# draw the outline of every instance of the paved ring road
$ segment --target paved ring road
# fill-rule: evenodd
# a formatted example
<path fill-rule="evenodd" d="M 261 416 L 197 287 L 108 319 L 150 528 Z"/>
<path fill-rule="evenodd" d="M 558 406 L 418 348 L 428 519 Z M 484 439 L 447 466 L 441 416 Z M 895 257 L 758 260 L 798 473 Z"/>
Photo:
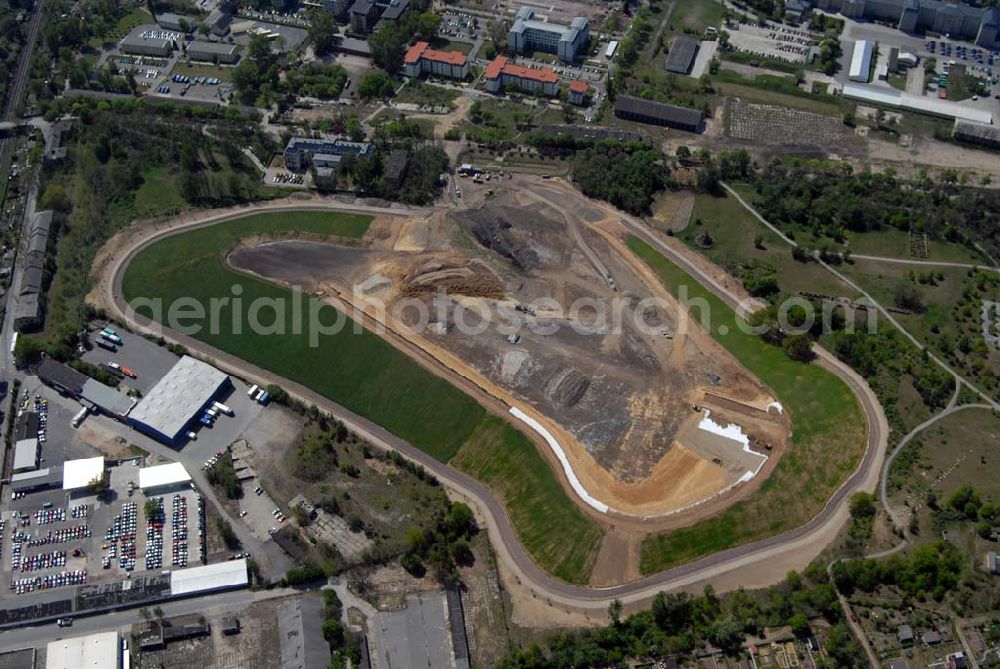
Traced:
<path fill-rule="evenodd" d="M 874 490 L 886 446 L 888 426 L 883 412 L 870 388 L 859 376 L 822 349 L 817 349 L 821 364 L 842 379 L 856 395 L 867 418 L 868 437 L 865 455 L 856 471 L 840 487 L 816 517 L 800 527 L 757 541 L 732 548 L 626 584 L 600 588 L 568 584 L 542 571 L 527 554 L 513 528 L 503 503 L 482 483 L 438 461 L 375 424 L 290 379 L 286 379 L 193 339 L 157 325 L 131 312 L 122 295 L 122 279 L 130 261 L 140 251 L 165 237 L 261 211 L 338 210 L 350 213 L 380 214 L 423 213 L 427 211 L 342 205 L 287 205 L 257 206 L 155 228 L 126 242 L 105 266 L 101 280 L 104 299 L 119 320 L 137 331 L 159 335 L 207 358 L 227 372 L 256 383 L 279 383 L 292 395 L 327 412 L 377 447 L 395 450 L 428 469 L 454 493 L 466 499 L 479 511 L 498 556 L 520 582 L 550 603 L 602 616 L 611 602 L 616 599 L 627 605 L 643 605 L 660 591 L 687 587 L 711 579 L 725 579 L 734 588 L 740 584 L 766 585 L 760 578 L 761 570 L 770 574 L 763 579 L 772 583 L 781 580 L 789 569 L 802 567 L 826 546 L 847 518 L 847 499 L 858 490 Z M 734 309 L 740 308 L 738 299 L 726 291 L 702 271 L 635 220 L 622 219 L 631 232 L 652 245 L 709 288 Z"/>

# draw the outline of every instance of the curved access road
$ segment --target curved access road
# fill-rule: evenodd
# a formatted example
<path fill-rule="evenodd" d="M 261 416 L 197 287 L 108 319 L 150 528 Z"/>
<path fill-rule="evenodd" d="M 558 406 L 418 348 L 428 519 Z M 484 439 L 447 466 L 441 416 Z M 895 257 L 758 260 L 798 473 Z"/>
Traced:
<path fill-rule="evenodd" d="M 448 490 L 472 504 L 487 530 L 498 557 L 517 580 L 552 605 L 602 616 L 615 598 L 627 605 L 644 605 L 659 591 L 694 586 L 711 580 L 721 590 L 769 585 L 782 580 L 790 569 L 802 569 L 831 541 L 848 517 L 847 500 L 855 491 L 875 489 L 881 460 L 884 456 L 888 426 L 879 404 L 863 379 L 823 350 L 816 350 L 822 364 L 839 376 L 855 393 L 867 419 L 868 443 L 863 461 L 814 518 L 801 526 L 772 537 L 735 547 L 627 584 L 601 588 L 574 585 L 559 580 L 542 571 L 527 554 L 514 529 L 503 503 L 482 483 L 438 461 L 379 426 L 303 386 L 191 338 L 172 331 L 132 312 L 122 295 L 122 282 L 126 269 L 136 254 L 165 237 L 261 211 L 271 212 L 319 209 L 372 214 L 426 214 L 427 210 L 328 204 L 276 204 L 235 209 L 220 214 L 198 215 L 154 225 L 132 227 L 106 245 L 107 252 L 94 264 L 98 274 L 93 295 L 114 317 L 136 331 L 159 336 L 182 345 L 231 374 L 259 384 L 278 383 L 296 398 L 326 411 L 376 447 L 397 451 L 432 472 Z M 636 221 L 625 220 L 631 230 L 657 248 L 736 309 L 742 311 L 738 297 L 724 291 L 716 282 Z"/>

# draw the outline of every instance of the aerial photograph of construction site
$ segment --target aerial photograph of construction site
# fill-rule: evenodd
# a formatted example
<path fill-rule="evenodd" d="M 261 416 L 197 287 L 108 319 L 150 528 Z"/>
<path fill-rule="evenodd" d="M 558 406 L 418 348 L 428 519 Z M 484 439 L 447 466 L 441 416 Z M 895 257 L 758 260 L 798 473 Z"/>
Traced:
<path fill-rule="evenodd" d="M 231 267 L 327 297 L 383 322 L 392 340 L 430 356 L 442 372 L 466 380 L 484 400 L 527 413 L 556 438 L 584 495 L 596 508 L 627 516 L 657 517 L 692 509 L 707 499 L 736 492 L 780 456 L 789 428 L 775 398 L 697 325 L 681 323 L 677 302 L 623 246 L 616 221 L 597 208 L 586 211 L 593 220 L 565 215 L 530 190 L 501 188 L 480 207 L 406 220 L 387 218 L 373 222 L 369 246 L 303 241 L 273 241 L 239 247 L 226 258 Z M 421 311 L 412 304 L 398 309 L 399 300 L 424 299 L 429 318 L 415 322 Z M 610 322 L 615 299 L 621 303 L 620 325 Z M 455 327 L 456 310 L 464 326 Z"/>

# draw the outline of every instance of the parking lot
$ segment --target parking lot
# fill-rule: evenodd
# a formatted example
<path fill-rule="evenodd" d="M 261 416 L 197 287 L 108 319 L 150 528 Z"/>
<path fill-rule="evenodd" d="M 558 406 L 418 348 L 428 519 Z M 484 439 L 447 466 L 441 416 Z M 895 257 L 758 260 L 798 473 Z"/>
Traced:
<path fill-rule="evenodd" d="M 90 337 L 91 349 L 81 357 L 84 361 L 97 366 L 102 366 L 113 362 L 136 372 L 136 378 L 121 378 L 121 384 L 126 387 L 134 388 L 144 395 L 176 364 L 178 357 L 165 348 L 127 331 L 116 331 L 123 343 L 111 350 L 98 347 L 98 332 L 91 333 Z"/>
<path fill-rule="evenodd" d="M 741 22 L 729 25 L 730 43 L 739 50 L 754 55 L 797 63 L 805 63 L 812 43 L 817 36 L 807 31 L 786 26 L 770 25 L 763 27 L 753 24 Z"/>
<path fill-rule="evenodd" d="M 145 496 L 138 486 L 140 458 L 133 458 L 111 467 L 107 491 L 99 496 L 86 489 L 74 491 L 52 490 L 27 494 L 11 501 L 9 513 L 0 524 L 4 579 L 13 593 L 18 594 L 83 583 L 119 580 L 131 573 L 193 566 L 204 562 L 205 513 L 203 497 L 188 485 Z"/>

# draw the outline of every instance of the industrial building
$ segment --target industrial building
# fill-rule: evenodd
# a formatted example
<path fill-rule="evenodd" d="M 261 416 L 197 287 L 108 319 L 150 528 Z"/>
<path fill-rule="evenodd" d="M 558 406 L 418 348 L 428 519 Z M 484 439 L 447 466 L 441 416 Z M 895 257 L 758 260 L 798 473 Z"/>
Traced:
<path fill-rule="evenodd" d="M 44 211 L 36 214 L 31 222 L 25 243 L 25 256 L 14 314 L 14 322 L 20 331 L 31 331 L 41 326 L 43 317 L 42 300 L 45 258 L 51 230 L 52 211 Z"/>
<path fill-rule="evenodd" d="M 855 43 L 849 71 L 849 79 L 855 82 L 866 83 L 870 81 L 871 77 L 871 68 L 875 51 L 875 43 L 867 40 L 858 40 Z"/>
<path fill-rule="evenodd" d="M 893 88 L 856 83 L 846 83 L 843 88 L 843 96 L 847 98 L 923 114 L 990 125 L 993 117 L 990 111 L 972 106 L 922 95 L 906 93 Z"/>
<path fill-rule="evenodd" d="M 137 401 L 123 392 L 99 382 L 72 368 L 46 357 L 36 369 L 36 374 L 43 383 L 63 394 L 79 400 L 82 404 L 95 412 L 100 412 L 120 420 L 127 416 Z"/>
<path fill-rule="evenodd" d="M 953 138 L 959 141 L 994 148 L 1000 148 L 1000 127 L 992 125 L 956 120 L 953 130 Z"/>
<path fill-rule="evenodd" d="M 665 66 L 667 71 L 676 74 L 686 75 L 690 73 L 700 46 L 700 42 L 692 38 L 685 35 L 681 35 L 676 38 L 669 52 Z"/>
<path fill-rule="evenodd" d="M 120 42 L 119 49 L 123 53 L 164 58 L 169 56 L 177 48 L 178 42 L 182 37 L 179 33 L 162 29 L 155 25 L 143 25 L 135 28 Z"/>
<path fill-rule="evenodd" d="M 356 142 L 340 139 L 327 140 L 298 137 L 294 137 L 289 140 L 283 153 L 286 169 L 297 172 L 304 172 L 311 166 L 315 167 L 318 174 L 322 176 L 322 172 L 331 170 L 339 166 L 344 155 L 352 154 L 358 157 L 370 158 L 374 153 L 374 145 L 366 142 Z"/>
<path fill-rule="evenodd" d="M 184 356 L 159 381 L 132 410 L 128 417 L 129 423 L 139 430 L 167 444 L 176 445 L 182 440 L 190 425 L 198 419 L 202 411 L 227 388 L 232 387 L 229 376 L 208 364 L 189 356 Z"/>
<path fill-rule="evenodd" d="M 81 669 L 87 667 L 106 669 L 116 669 L 122 666 L 122 651 L 118 631 L 96 633 L 85 636 L 54 640 L 48 643 L 46 654 L 46 669 Z"/>
<path fill-rule="evenodd" d="M 63 480 L 62 487 L 64 491 L 71 492 L 87 488 L 95 481 L 103 479 L 105 472 L 105 461 L 103 456 L 66 461 L 63 465 Z"/>
<path fill-rule="evenodd" d="M 615 115 L 619 118 L 650 124 L 674 128 L 691 132 L 699 132 L 702 124 L 702 117 L 701 112 L 695 109 L 666 104 L 627 96 L 619 96 L 615 103 Z"/>
<path fill-rule="evenodd" d="M 513 24 L 508 34 L 508 47 L 511 52 L 519 54 L 530 54 L 537 51 L 556 55 L 565 62 L 572 64 L 585 48 L 589 40 L 589 24 L 585 18 L 577 17 L 572 20 L 569 26 L 533 19 L 534 12 L 530 7 L 524 6 L 517 13 Z"/>
<path fill-rule="evenodd" d="M 61 487 L 63 478 L 63 473 L 61 467 L 48 468 L 38 469 L 21 473 L 16 473 L 11 476 L 11 491 L 19 493 Z"/>
<path fill-rule="evenodd" d="M 953 39 L 973 41 L 979 46 L 992 49 L 1000 48 L 1000 9 L 995 6 L 976 7 L 937 0 L 810 0 L 815 7 L 825 11 L 838 12 L 848 18 L 889 23 L 896 26 L 900 31 L 911 34 L 931 32 L 949 36 Z"/>
<path fill-rule="evenodd" d="M 405 75 L 414 78 L 426 74 L 459 80 L 465 79 L 469 70 L 467 56 L 459 51 L 443 51 L 431 49 L 427 42 L 417 42 L 405 53 L 403 70 Z"/>
<path fill-rule="evenodd" d="M 310 669 L 314 667 L 327 667 L 330 663 L 330 645 L 324 638 L 322 632 L 322 624 L 325 617 L 323 600 L 315 594 L 307 594 L 302 596 L 288 599 L 278 609 L 278 621 L 281 663 L 282 669 Z"/>
<path fill-rule="evenodd" d="M 229 44 L 225 43 L 196 40 L 187 45 L 186 50 L 187 55 L 191 60 L 215 63 L 220 64 L 234 64 L 240 59 L 240 46 L 236 44 Z"/>
<path fill-rule="evenodd" d="M 180 461 L 166 464 L 146 467 L 139 470 L 139 488 L 147 497 L 167 494 L 182 487 L 188 487 L 191 482 L 191 476 Z"/>
<path fill-rule="evenodd" d="M 521 91 L 540 94 L 551 97 L 558 95 L 559 89 L 559 78 L 553 69 L 546 68 L 532 69 L 512 64 L 506 56 L 497 56 L 487 67 L 484 73 L 485 87 L 490 93 L 499 93 L 510 87 L 514 87 Z"/>
<path fill-rule="evenodd" d="M 202 593 L 244 588 L 249 586 L 249 578 L 246 559 L 241 558 L 237 560 L 230 560 L 214 564 L 175 570 L 170 572 L 170 594 L 171 598 L 190 596 Z"/>
<path fill-rule="evenodd" d="M 40 463 L 40 444 L 37 437 L 33 437 L 18 440 L 15 444 L 14 457 L 12 469 L 12 473 L 17 474 L 37 470 Z"/>

